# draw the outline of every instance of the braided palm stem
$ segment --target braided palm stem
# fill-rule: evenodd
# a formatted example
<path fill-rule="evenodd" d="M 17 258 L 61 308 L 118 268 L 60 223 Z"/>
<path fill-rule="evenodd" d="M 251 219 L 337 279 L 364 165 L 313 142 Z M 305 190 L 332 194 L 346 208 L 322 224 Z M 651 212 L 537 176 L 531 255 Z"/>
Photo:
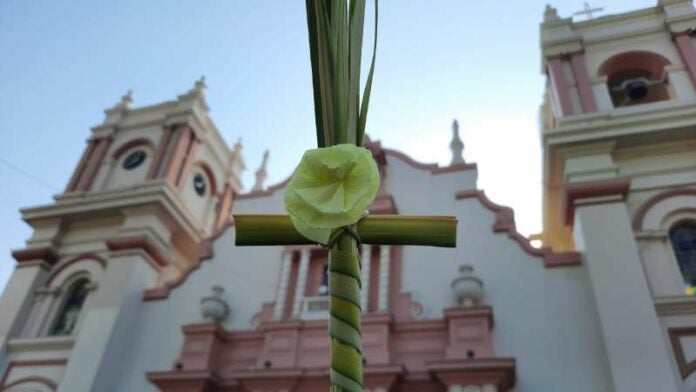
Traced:
<path fill-rule="evenodd" d="M 357 249 L 357 240 L 344 231 L 329 252 L 329 272 L 330 310 L 329 331 L 331 339 L 331 392 L 363 392 L 363 377 L 361 343 L 361 317 L 360 294 L 361 283 L 360 278 L 361 264 Z"/>

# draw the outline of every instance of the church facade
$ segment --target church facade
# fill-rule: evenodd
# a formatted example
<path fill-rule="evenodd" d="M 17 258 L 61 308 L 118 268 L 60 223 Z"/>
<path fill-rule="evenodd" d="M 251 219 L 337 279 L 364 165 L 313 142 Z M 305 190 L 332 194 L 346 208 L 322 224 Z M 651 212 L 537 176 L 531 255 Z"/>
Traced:
<path fill-rule="evenodd" d="M 448 166 L 421 163 L 372 139 L 365 143 L 379 166 L 382 183 L 371 214 L 454 215 L 459 219 L 456 249 L 361 244 L 362 274 L 363 347 L 366 391 L 378 392 L 577 392 L 696 391 L 696 168 L 696 11 L 690 0 L 660 0 L 653 8 L 581 21 L 562 18 L 548 6 L 541 27 L 542 65 L 548 82 L 540 112 L 544 162 L 544 231 L 530 240 L 516 230 L 514 211 L 491 201 L 477 186 L 477 166 L 464 161 L 456 121 L 453 125 L 452 160 Z M 25 247 L 12 252 L 17 266 L 0 300 L 0 391 L 312 392 L 329 390 L 328 361 L 326 251 L 319 246 L 236 247 L 233 213 L 282 213 L 285 182 L 265 187 L 265 157 L 252 190 L 244 193 L 239 179 L 244 168 L 241 143 L 228 148 L 208 113 L 202 79 L 191 90 L 169 102 L 134 108 L 129 95 L 107 111 L 105 121 L 96 127 L 64 192 L 50 205 L 22 209 L 22 217 L 34 230 Z"/>

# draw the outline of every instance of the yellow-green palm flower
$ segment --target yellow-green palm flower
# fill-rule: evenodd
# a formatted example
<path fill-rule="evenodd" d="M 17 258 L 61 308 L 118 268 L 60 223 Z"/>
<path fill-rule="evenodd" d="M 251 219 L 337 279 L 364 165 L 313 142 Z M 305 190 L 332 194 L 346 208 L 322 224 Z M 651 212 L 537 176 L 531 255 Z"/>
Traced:
<path fill-rule="evenodd" d="M 374 200 L 379 186 L 379 172 L 370 150 L 350 144 L 341 144 L 333 146 L 309 150 L 305 152 L 285 191 L 285 207 L 296 230 L 305 237 L 321 244 L 327 243 L 333 229 L 356 223 Z"/>

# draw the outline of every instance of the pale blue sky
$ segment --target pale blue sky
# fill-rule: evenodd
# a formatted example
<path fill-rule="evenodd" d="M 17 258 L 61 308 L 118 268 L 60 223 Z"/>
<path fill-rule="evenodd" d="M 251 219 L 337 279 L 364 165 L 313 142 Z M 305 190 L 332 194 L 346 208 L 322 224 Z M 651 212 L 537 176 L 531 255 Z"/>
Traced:
<path fill-rule="evenodd" d="M 50 203 L 52 195 L 62 191 L 90 135 L 89 128 L 103 120 L 103 109 L 113 106 L 125 91 L 134 90 L 135 107 L 172 99 L 189 89 L 197 78 L 205 74 L 209 87 L 207 98 L 214 121 L 230 145 L 241 136 L 247 165 L 245 184 L 249 188 L 264 149 L 271 149 L 269 183 L 280 181 L 290 174 L 302 152 L 315 144 L 304 0 L 235 1 L 131 0 L 127 1 L 63 0 L 4 0 L 0 2 L 0 181 L 0 288 L 4 286 L 15 264 L 9 250 L 22 248 L 31 231 L 20 218 L 19 208 Z M 447 163 L 451 120 L 458 117 L 466 149 L 464 158 L 479 165 L 479 186 L 496 202 L 514 207 L 521 231 L 528 235 L 540 230 L 540 152 L 537 117 L 544 82 L 541 76 L 538 31 L 546 0 L 502 1 L 436 0 L 381 0 L 379 49 L 367 132 L 388 147 L 399 149 L 422 161 Z M 615 0 L 598 5 L 613 13 L 653 6 L 658 0 Z M 564 17 L 582 8 L 582 1 L 560 0 L 552 2 Z"/>

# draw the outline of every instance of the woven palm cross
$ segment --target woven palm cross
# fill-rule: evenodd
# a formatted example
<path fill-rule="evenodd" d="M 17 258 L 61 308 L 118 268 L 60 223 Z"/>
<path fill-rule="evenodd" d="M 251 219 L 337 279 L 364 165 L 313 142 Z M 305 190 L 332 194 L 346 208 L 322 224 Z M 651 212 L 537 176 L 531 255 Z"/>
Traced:
<path fill-rule="evenodd" d="M 456 247 L 456 218 L 439 216 L 416 216 L 381 215 L 360 217 L 356 221 L 333 228 L 329 238 L 323 245 L 329 249 L 329 332 L 331 341 L 330 364 L 331 392 L 362 392 L 364 387 L 361 348 L 361 334 L 360 279 L 361 263 L 357 248 L 360 243 L 376 245 L 416 245 L 450 247 Z M 375 37 L 371 64 L 361 104 L 360 97 L 360 65 L 366 0 L 306 0 L 308 28 L 312 69 L 317 140 L 319 155 L 340 145 L 352 145 L 352 149 L 362 146 L 374 68 L 377 30 L 377 0 L 375 0 Z M 317 240 L 308 238 L 305 230 L 298 230 L 297 216 L 285 215 L 234 215 L 237 246 L 303 245 L 316 244 Z M 362 185 L 358 182 L 357 186 L 353 184 L 351 192 L 360 192 Z M 291 187 L 300 170 L 299 165 L 288 188 Z M 290 209 L 286 189 L 286 208 Z M 375 186 L 367 183 L 363 187 Z"/>

